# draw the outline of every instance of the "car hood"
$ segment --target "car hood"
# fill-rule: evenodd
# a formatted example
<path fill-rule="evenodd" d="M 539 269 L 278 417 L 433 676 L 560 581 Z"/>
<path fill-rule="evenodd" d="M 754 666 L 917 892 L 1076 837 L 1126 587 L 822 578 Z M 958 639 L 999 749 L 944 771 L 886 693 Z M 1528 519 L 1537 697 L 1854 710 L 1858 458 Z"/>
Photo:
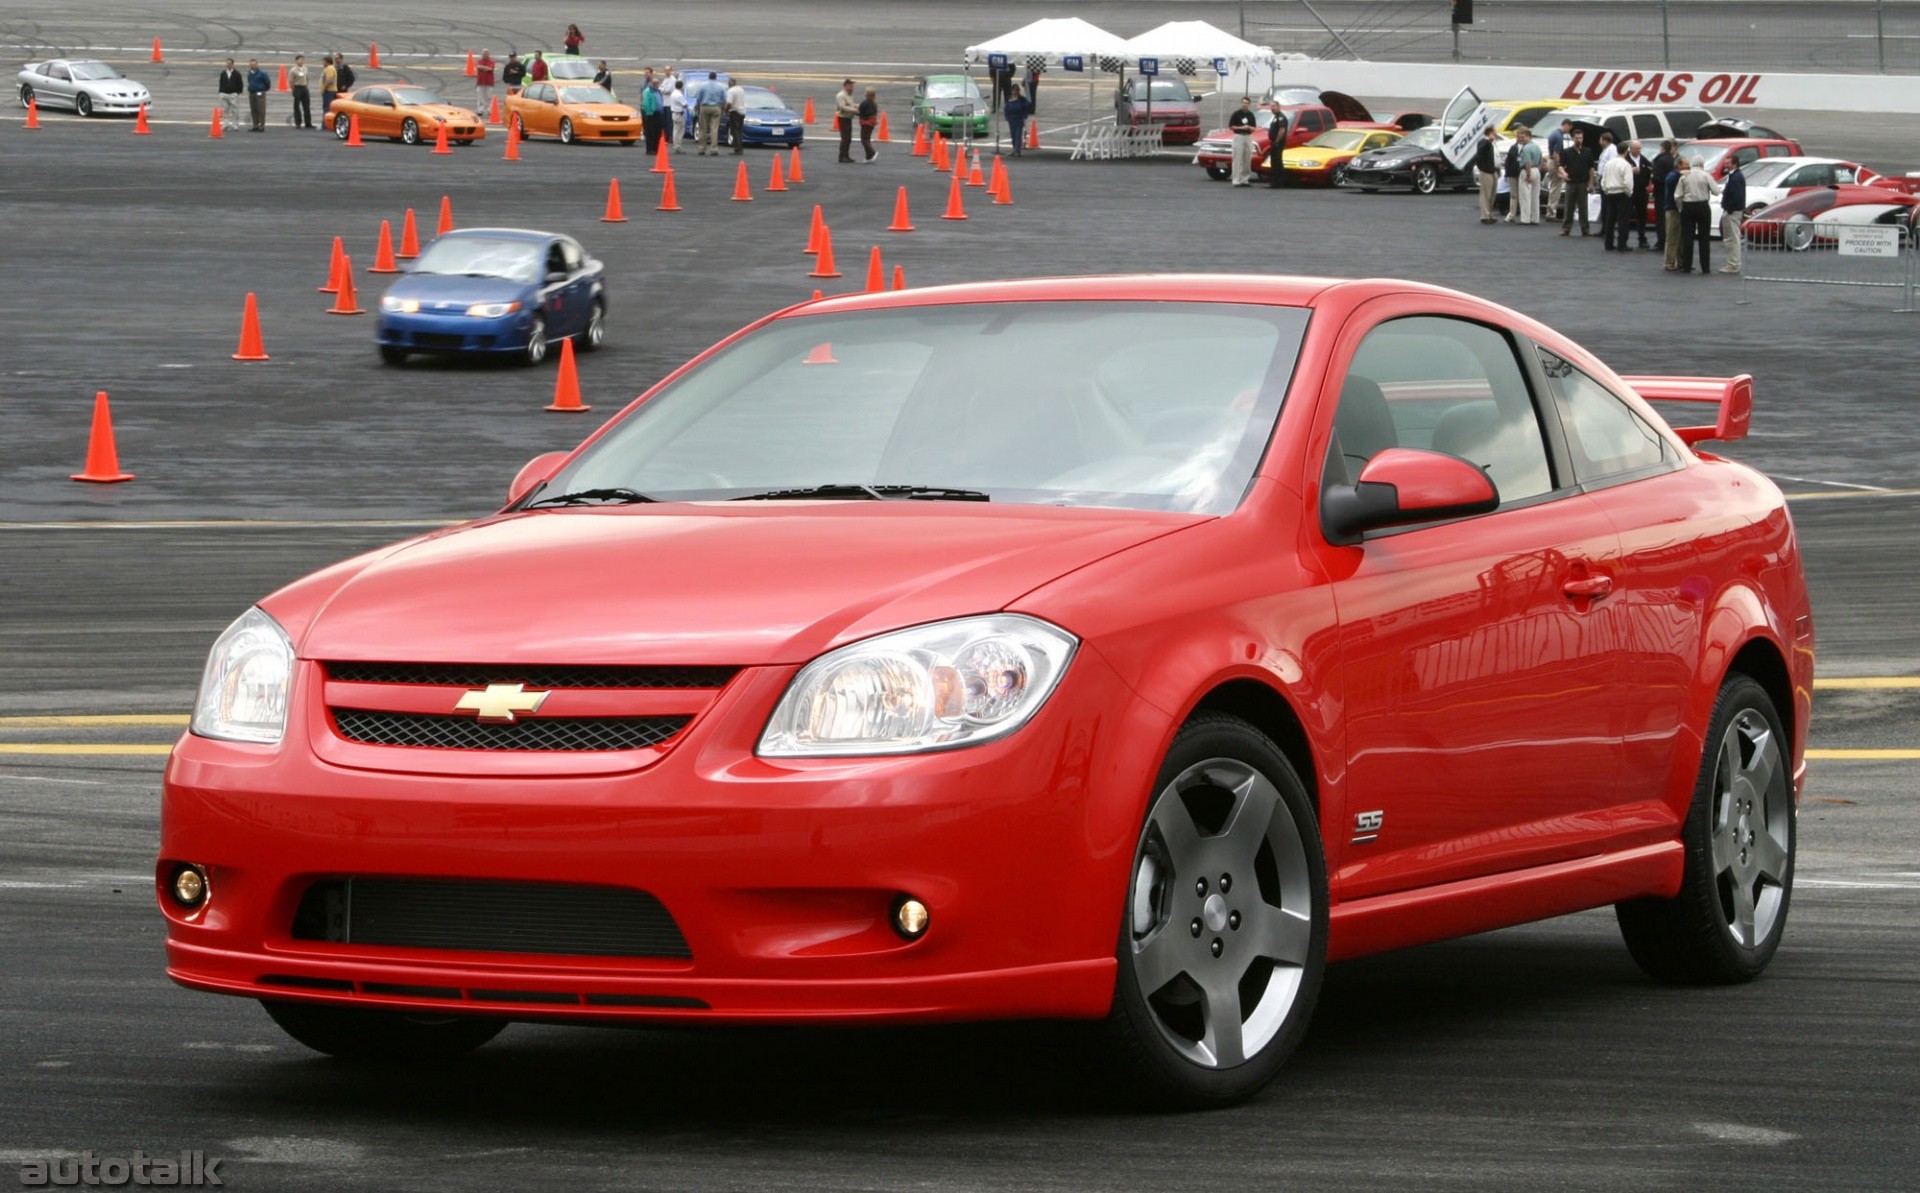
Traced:
<path fill-rule="evenodd" d="M 585 664 L 651 663 L 737 665 L 799 664 L 838 644 L 899 627 L 1003 608 L 1034 588 L 1111 554 L 1210 519 L 1189 515 L 1127 511 L 892 502 L 716 503 L 539 511 L 497 516 L 422 539 L 370 560 L 325 598 L 298 641 L 301 657 L 328 660 Z"/>
<path fill-rule="evenodd" d="M 1369 109 L 1352 96 L 1342 92 L 1322 90 L 1319 102 L 1333 111 L 1337 121 L 1373 122 L 1375 118 Z"/>
<path fill-rule="evenodd" d="M 473 122 L 479 119 L 475 112 L 456 106 L 447 104 L 411 106 L 407 111 L 424 114 L 440 120 Z"/>
<path fill-rule="evenodd" d="M 1285 150 L 1285 159 L 1293 161 L 1323 162 L 1333 158 L 1355 156 L 1354 150 L 1320 147 L 1296 146 Z"/>
<path fill-rule="evenodd" d="M 765 120 L 773 120 L 796 121 L 800 118 L 793 110 L 785 108 L 749 108 L 746 113 L 747 117 Z"/>
<path fill-rule="evenodd" d="M 431 303 L 442 302 L 462 308 L 475 303 L 514 301 L 531 289 L 532 283 L 493 277 L 475 277 L 441 274 L 406 274 L 396 280 L 385 293 L 390 297 L 418 299 L 424 306 Z"/>
<path fill-rule="evenodd" d="M 617 103 L 570 103 L 561 105 L 566 112 L 582 114 L 598 118 L 613 117 L 623 117 L 632 118 L 638 115 L 637 110 L 628 105 Z"/>
<path fill-rule="evenodd" d="M 1392 166 L 1420 158 L 1438 156 L 1438 150 L 1417 146 L 1393 145 L 1366 151 L 1355 158 L 1356 163 L 1371 166 Z"/>

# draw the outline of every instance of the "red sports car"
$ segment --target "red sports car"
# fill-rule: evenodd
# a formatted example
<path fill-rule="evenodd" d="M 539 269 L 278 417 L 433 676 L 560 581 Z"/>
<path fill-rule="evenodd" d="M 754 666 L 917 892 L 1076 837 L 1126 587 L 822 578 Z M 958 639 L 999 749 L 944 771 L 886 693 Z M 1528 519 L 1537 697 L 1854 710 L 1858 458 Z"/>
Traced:
<path fill-rule="evenodd" d="M 1750 244 L 1784 245 L 1790 250 L 1803 251 L 1818 245 L 1829 246 L 1839 243 L 1839 228 L 1875 226 L 1909 229 L 1909 236 L 1920 224 L 1920 195 L 1882 185 L 1821 187 L 1802 190 L 1758 211 L 1745 222 L 1741 237 Z"/>
<path fill-rule="evenodd" d="M 1307 1029 L 1326 962 L 1611 904 L 1634 958 L 1660 979 L 1717 984 L 1754 978 L 1776 952 L 1788 917 L 1814 637 L 1794 526 L 1767 478 L 1700 445 L 1744 436 L 1752 406 L 1748 378 L 1623 377 L 1550 328 L 1487 301 L 1413 282 L 1239 276 L 1154 276 L 979 284 L 827 299 L 764 318 L 681 368 L 574 450 L 530 462 L 500 513 L 340 562 L 268 596 L 220 635 L 165 778 L 157 884 L 171 977 L 192 988 L 256 998 L 295 1039 L 334 1055 L 436 1056 L 479 1046 L 508 1022 L 801 1023 L 1057 1018 L 1106 1021 L 1116 1070 L 1162 1101 L 1207 1105 L 1248 1095 L 1273 1076 Z M 1648 400 L 1707 403 L 1704 424 L 1670 429 Z"/>

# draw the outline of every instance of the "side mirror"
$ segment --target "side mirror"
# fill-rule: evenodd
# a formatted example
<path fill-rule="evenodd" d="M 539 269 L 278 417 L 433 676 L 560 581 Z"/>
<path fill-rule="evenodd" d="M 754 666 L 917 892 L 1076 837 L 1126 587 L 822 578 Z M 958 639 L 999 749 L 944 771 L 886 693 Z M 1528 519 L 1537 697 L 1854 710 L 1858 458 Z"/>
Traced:
<path fill-rule="evenodd" d="M 571 453 L 557 450 L 536 456 L 520 469 L 509 486 L 507 505 L 517 502 L 539 485 L 550 479 L 558 470 L 560 465 Z"/>
<path fill-rule="evenodd" d="M 1357 483 L 1326 485 L 1322 491 L 1321 522 L 1329 541 L 1339 545 L 1355 545 L 1370 530 L 1491 512 L 1500 504 L 1494 484 L 1483 469 L 1459 457 L 1439 452 L 1391 447 L 1376 454 L 1363 469 Z"/>

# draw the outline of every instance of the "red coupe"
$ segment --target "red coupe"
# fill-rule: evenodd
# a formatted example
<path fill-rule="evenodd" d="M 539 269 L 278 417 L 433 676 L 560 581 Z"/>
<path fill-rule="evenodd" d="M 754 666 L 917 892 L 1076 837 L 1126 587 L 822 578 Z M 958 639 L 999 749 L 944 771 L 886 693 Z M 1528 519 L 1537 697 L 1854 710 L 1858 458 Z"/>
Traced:
<path fill-rule="evenodd" d="M 1619 377 L 1589 352 L 1523 314 L 1411 281 L 1155 275 L 980 284 L 818 300 L 763 319 L 682 367 L 574 450 L 532 460 L 500 513 L 334 564 L 267 597 L 219 636 L 165 778 L 157 882 L 170 976 L 194 988 L 257 999 L 296 1040 L 341 1056 L 433 1057 L 477 1047 L 511 1020 L 701 1024 L 1103 1019 L 1116 1071 L 1163 1102 L 1214 1105 L 1257 1091 L 1302 1039 L 1328 962 L 1611 904 L 1634 959 L 1661 980 L 1726 984 L 1758 976 L 1780 944 L 1788 913 L 1813 664 L 1813 628 L 1792 519 L 1774 484 L 1701 445 L 1744 436 L 1752 408 L 1749 378 Z M 1669 428 L 1651 402 L 1706 404 L 1703 424 Z"/>

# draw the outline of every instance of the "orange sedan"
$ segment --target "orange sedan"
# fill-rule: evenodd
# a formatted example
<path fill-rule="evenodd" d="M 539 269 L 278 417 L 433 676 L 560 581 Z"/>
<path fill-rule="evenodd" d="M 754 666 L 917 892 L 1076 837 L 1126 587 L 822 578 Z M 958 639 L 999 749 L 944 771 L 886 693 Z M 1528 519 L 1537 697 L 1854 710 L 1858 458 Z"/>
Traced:
<path fill-rule="evenodd" d="M 486 137 L 484 120 L 471 110 L 445 103 L 437 94 L 425 88 L 403 85 L 366 87 L 336 98 L 325 116 L 336 136 L 343 141 L 349 136 L 351 117 L 358 115 L 362 136 L 382 136 L 412 144 L 435 140 L 440 126 L 444 123 L 450 140 L 461 146 Z"/>
<path fill-rule="evenodd" d="M 521 136 L 552 136 L 569 145 L 585 141 L 613 141 L 632 146 L 642 138 L 642 118 L 635 108 L 618 102 L 612 93 L 603 87 L 584 83 L 550 82 L 528 84 L 520 94 L 504 100 L 506 119 L 520 121 Z"/>

